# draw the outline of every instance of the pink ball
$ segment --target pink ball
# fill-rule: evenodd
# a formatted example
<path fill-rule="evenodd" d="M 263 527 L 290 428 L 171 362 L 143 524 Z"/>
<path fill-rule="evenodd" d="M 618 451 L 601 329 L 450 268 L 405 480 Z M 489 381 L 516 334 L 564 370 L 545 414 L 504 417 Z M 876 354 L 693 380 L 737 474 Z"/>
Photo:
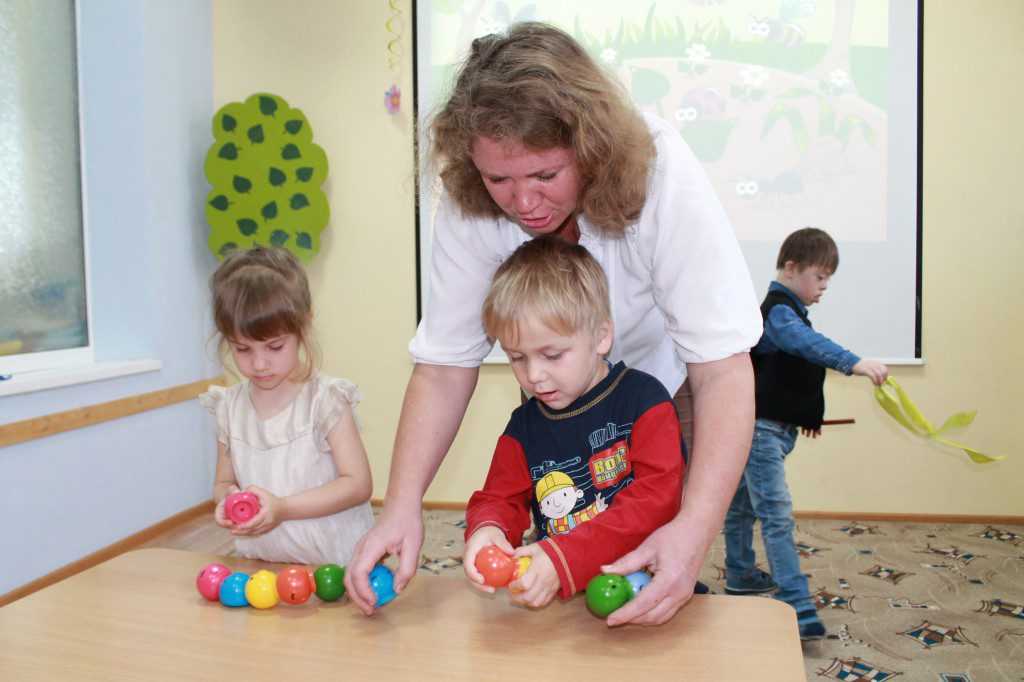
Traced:
<path fill-rule="evenodd" d="M 196 579 L 196 586 L 198 591 L 206 600 L 215 602 L 219 600 L 219 591 L 221 583 L 232 571 L 226 566 L 219 563 L 212 563 L 202 568 Z"/>
<path fill-rule="evenodd" d="M 253 518 L 260 511 L 260 503 L 258 497 L 254 494 L 250 492 L 236 492 L 227 496 L 224 503 L 224 513 L 234 524 L 241 524 Z"/>

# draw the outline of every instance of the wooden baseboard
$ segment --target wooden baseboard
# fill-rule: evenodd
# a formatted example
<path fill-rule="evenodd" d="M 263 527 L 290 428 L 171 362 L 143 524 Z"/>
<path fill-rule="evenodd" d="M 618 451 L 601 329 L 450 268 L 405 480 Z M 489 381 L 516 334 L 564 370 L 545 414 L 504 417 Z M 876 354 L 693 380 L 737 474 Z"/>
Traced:
<path fill-rule="evenodd" d="M 220 376 L 120 399 L 11 423 L 0 424 L 0 447 L 4 447 L 85 427 L 194 399 L 212 384 L 224 385 L 224 377 Z"/>
<path fill-rule="evenodd" d="M 824 520 L 900 522 L 930 524 L 966 524 L 999 526 L 1004 525 L 1024 525 L 1024 516 L 1000 515 L 969 515 L 935 514 L 875 513 L 840 511 L 794 511 L 794 517 L 799 519 Z M 439 501 L 423 501 L 424 510 L 436 510 L 465 511 L 467 505 L 463 502 Z M 383 505 L 383 500 L 375 499 L 372 504 L 379 506 Z"/>
<path fill-rule="evenodd" d="M 969 515 L 935 514 L 879 513 L 851 512 L 816 511 L 794 511 L 794 517 L 798 519 L 818 519 L 827 520 L 899 522 L 929 524 L 965 524 L 998 526 L 1005 525 L 1024 525 L 1024 516 L 1000 515 Z"/>
<path fill-rule="evenodd" d="M 140 546 L 160 535 L 199 516 L 212 513 L 214 506 L 212 500 L 208 500 L 140 531 L 126 538 L 65 566 L 12 591 L 0 596 L 0 608 L 15 601 L 78 573 Z"/>

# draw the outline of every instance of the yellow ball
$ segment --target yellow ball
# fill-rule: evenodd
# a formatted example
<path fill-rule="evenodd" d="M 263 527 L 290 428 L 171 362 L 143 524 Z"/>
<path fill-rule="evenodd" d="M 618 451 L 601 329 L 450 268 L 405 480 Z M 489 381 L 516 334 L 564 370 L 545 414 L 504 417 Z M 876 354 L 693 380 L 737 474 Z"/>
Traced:
<path fill-rule="evenodd" d="M 246 585 L 245 591 L 246 599 L 252 607 L 259 609 L 266 609 L 275 606 L 279 600 L 277 588 L 277 576 L 271 571 L 263 569 L 258 571 L 252 575 Z"/>

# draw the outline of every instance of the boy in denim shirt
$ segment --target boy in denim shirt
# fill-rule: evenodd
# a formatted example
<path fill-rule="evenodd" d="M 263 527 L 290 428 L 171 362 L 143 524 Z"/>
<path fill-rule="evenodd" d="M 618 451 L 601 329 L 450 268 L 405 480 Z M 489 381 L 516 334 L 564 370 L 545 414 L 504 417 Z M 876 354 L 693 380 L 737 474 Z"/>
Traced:
<path fill-rule="evenodd" d="M 726 562 L 726 594 L 752 594 L 778 591 L 774 597 L 795 607 L 801 640 L 822 639 L 826 629 L 818 617 L 809 591 L 807 577 L 801 573 L 793 535 L 794 525 L 791 498 L 785 478 L 784 460 L 794 447 L 798 429 L 811 438 L 819 437 L 824 411 L 823 387 L 826 368 L 869 377 L 877 386 L 885 382 L 889 369 L 880 362 L 862 359 L 812 329 L 807 308 L 820 300 L 839 261 L 836 244 L 826 232 L 815 228 L 804 228 L 789 235 L 782 245 L 777 261 L 777 276 L 761 306 L 765 332 L 751 352 L 756 384 L 756 419 L 750 456 L 725 520 Z M 755 518 L 761 521 L 765 549 L 774 579 L 756 567 L 751 534 Z"/>

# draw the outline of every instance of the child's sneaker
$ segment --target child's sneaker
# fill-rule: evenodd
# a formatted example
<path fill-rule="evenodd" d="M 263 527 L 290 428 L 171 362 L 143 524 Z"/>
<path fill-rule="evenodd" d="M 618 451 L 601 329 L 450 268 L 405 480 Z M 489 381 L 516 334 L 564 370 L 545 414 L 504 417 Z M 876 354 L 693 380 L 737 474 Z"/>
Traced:
<path fill-rule="evenodd" d="M 819 618 L 815 610 L 797 612 L 797 617 L 800 640 L 807 641 L 820 640 L 824 638 L 826 634 L 826 629 L 823 623 Z"/>
<path fill-rule="evenodd" d="M 748 575 L 736 580 L 726 580 L 725 593 L 729 595 L 742 595 L 761 594 L 773 592 L 777 590 L 778 586 L 770 574 L 755 567 Z"/>

